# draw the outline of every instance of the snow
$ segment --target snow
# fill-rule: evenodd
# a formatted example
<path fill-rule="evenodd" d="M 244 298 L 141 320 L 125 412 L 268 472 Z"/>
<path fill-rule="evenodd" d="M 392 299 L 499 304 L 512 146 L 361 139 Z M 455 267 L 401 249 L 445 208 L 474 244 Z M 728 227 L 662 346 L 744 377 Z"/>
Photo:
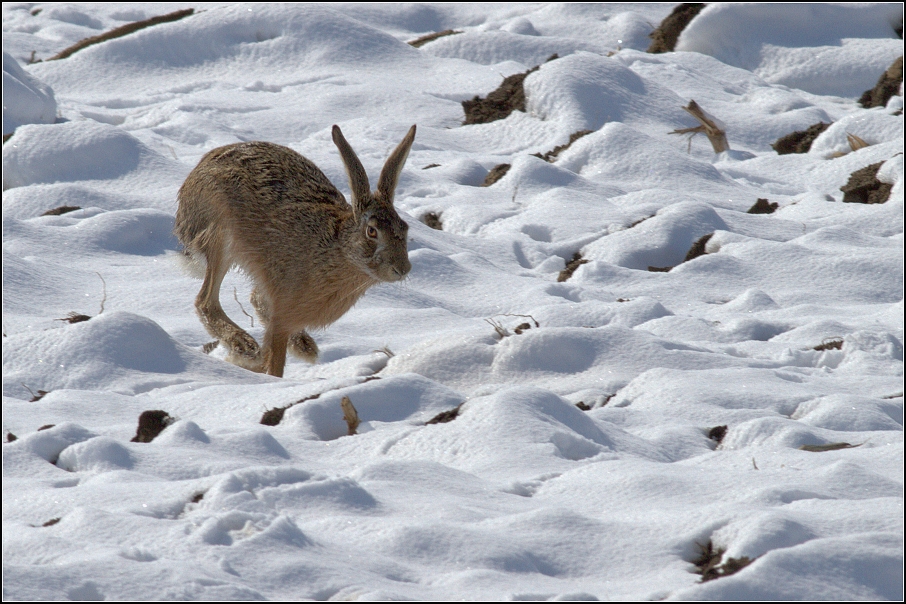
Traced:
<path fill-rule="evenodd" d="M 683 32 L 676 53 L 646 54 L 649 31 L 673 10 L 671 4 L 219 4 L 3 3 L 4 133 L 15 132 L 3 146 L 3 594 L 5 599 L 318 599 L 524 600 L 903 599 L 903 101 L 866 111 L 855 101 L 902 52 L 900 4 L 709 4 Z M 329 133 L 338 123 L 374 182 L 386 158 L 412 124 L 419 129 L 397 189 L 395 206 L 409 225 L 411 272 L 405 282 L 375 286 L 337 323 L 313 334 L 322 353 L 315 366 L 291 357 L 283 379 L 248 372 L 201 348 L 210 340 L 192 306 L 201 283 L 181 270 L 173 227 L 178 187 L 205 152 L 232 142 L 267 139 L 310 157 L 347 196 L 347 177 Z M 527 110 L 492 123 L 463 126 L 462 101 L 489 94 L 507 76 L 538 66 L 524 81 Z M 893 192 L 884 205 L 843 204 L 841 189 L 853 171 L 875 163 Z M 191 7 L 196 14 L 83 49 L 64 60 L 45 60 L 85 38 L 130 22 Z M 725 126 L 731 150 L 716 156 L 707 140 L 668 134 L 698 124 L 681 108 L 692 99 Z M 261 323 L 246 316 L 251 283 L 241 273 L 229 273 L 221 294 L 226 312 L 260 342 Z M 709 541 L 728 558 L 755 560 L 737 573 L 702 583 L 693 563 Z M 831 124 L 805 154 L 777 156 L 770 143 L 820 121 Z M 152 443 L 131 442 L 141 412 L 164 409 L 174 420 Z M 351 437 L 339 403 L 350 398 L 363 422 Z M 416 48 L 404 43 L 444 28 L 463 31 Z M 495 185 L 481 187 L 488 170 L 504 162 L 512 167 Z M 779 205 L 770 216 L 746 213 L 759 197 Z M 549 163 L 537 156 L 591 129 Z M 693 243 L 712 232 L 703 256 L 683 261 Z M 556 280 L 577 251 L 585 260 L 565 282 Z M 260 424 L 263 412 L 285 407 L 278 426 Z M 460 414 L 448 423 L 425 423 L 458 406 Z M 443 231 L 419 221 L 430 212 L 441 217 Z M 839 443 L 853 446 L 818 452 L 799 449 Z M 82 208 L 60 215 L 41 215 L 61 205 Z M 848 133 L 871 145 L 851 152 Z M 720 445 L 708 433 L 717 426 L 728 426 Z M 92 316 L 85 322 L 60 321 L 73 312 Z"/>

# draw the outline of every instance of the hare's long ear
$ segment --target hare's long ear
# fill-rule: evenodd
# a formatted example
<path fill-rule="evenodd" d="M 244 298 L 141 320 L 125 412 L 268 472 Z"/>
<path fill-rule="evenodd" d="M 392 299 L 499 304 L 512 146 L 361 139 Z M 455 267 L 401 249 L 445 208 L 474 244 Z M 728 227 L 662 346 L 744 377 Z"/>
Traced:
<path fill-rule="evenodd" d="M 413 125 L 399 145 L 393 151 L 386 161 L 380 175 L 377 187 L 377 191 L 383 200 L 392 203 L 400 174 L 403 168 L 414 140 L 416 131 L 416 125 Z"/>
<path fill-rule="evenodd" d="M 352 197 L 352 207 L 357 216 L 371 197 L 371 190 L 367 175 L 359 159 L 346 140 L 338 126 L 334 125 L 332 129 L 332 138 L 340 153 L 348 176 Z"/>

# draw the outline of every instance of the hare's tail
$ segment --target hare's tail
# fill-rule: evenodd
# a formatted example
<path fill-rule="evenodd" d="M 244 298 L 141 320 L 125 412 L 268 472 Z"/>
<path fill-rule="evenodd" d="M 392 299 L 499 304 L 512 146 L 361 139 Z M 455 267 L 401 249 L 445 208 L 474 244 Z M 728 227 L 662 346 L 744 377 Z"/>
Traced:
<path fill-rule="evenodd" d="M 205 275 L 206 265 L 206 260 L 203 254 L 192 251 L 188 249 L 179 249 L 175 255 L 175 261 L 182 270 L 191 277 L 199 279 L 203 279 Z"/>

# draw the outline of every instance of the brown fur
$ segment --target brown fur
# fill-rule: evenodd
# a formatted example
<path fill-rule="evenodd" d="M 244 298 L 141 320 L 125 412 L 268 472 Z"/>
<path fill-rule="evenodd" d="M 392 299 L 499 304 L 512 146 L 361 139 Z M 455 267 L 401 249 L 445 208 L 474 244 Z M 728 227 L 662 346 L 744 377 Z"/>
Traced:
<path fill-rule="evenodd" d="M 410 271 L 406 241 L 408 226 L 393 208 L 393 198 L 398 178 L 414 139 L 415 125 L 391 154 L 380 175 L 377 190 L 372 193 L 364 168 L 336 125 L 332 136 L 343 158 L 352 191 L 352 206 L 313 163 L 287 147 L 265 142 L 236 143 L 207 152 L 179 190 L 175 232 L 189 254 L 206 260 L 204 282 L 196 300 L 196 309 L 206 330 L 229 350 L 229 360 L 244 367 L 277 376 L 283 375 L 287 347 L 303 358 L 314 362 L 318 348 L 304 329 L 325 327 L 342 317 L 371 285 L 384 281 L 398 281 Z M 250 299 L 266 329 L 262 346 L 227 317 L 219 302 L 219 290 L 226 272 L 234 265 L 240 266 L 256 283 Z"/>

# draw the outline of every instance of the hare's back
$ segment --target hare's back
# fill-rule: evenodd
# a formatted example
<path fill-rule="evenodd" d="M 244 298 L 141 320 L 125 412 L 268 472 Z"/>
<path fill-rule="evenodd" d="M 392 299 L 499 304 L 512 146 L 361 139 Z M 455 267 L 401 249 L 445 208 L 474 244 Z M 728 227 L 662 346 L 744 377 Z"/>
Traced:
<path fill-rule="evenodd" d="M 244 142 L 221 147 L 208 153 L 199 164 L 198 170 L 204 165 L 206 171 L 212 172 L 216 181 L 229 188 L 233 202 L 242 204 L 249 203 L 280 206 L 301 202 L 347 205 L 344 197 L 313 162 L 288 147 L 266 142 Z"/>

